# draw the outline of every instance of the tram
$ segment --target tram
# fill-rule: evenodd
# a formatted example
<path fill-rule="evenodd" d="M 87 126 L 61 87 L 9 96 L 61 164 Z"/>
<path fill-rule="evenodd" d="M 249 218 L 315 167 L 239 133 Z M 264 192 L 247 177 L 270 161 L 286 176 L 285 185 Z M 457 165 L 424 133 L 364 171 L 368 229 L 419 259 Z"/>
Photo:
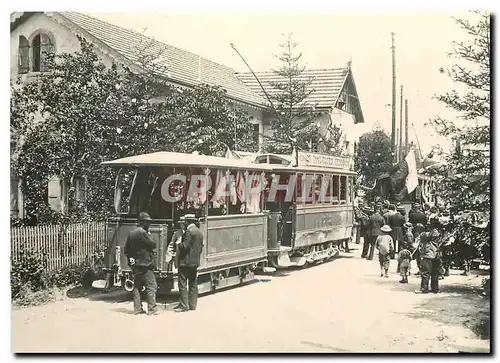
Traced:
<path fill-rule="evenodd" d="M 353 185 L 355 173 L 350 170 L 350 158 L 333 156 L 324 154 L 303 152 L 298 151 L 296 166 L 291 156 L 287 155 L 245 153 L 245 157 L 255 163 L 272 165 L 273 174 L 268 177 L 269 183 L 279 175 L 280 185 L 290 185 L 290 180 L 294 181 L 293 195 L 286 201 L 285 191 L 281 190 L 282 198 L 276 198 L 276 202 L 269 202 L 269 189 L 266 189 L 266 208 L 269 214 L 268 247 L 269 265 L 276 268 L 283 268 L 323 262 L 339 254 L 339 245 L 351 240 L 354 216 L 353 201 Z"/>
<path fill-rule="evenodd" d="M 133 287 L 132 273 L 123 250 L 128 233 L 137 226 L 137 217 L 140 212 L 148 212 L 152 219 L 149 231 L 157 245 L 154 269 L 160 290 L 177 290 L 177 276 L 172 265 L 166 257 L 167 247 L 171 240 L 175 227 L 181 216 L 194 213 L 199 219 L 200 229 L 204 236 L 204 243 L 199 270 L 199 292 L 203 293 L 218 288 L 243 283 L 253 279 L 255 270 L 267 263 L 267 215 L 262 212 L 260 201 L 251 213 L 241 213 L 241 201 L 233 195 L 223 197 L 218 200 L 211 198 L 218 180 L 223 178 L 236 179 L 244 173 L 262 174 L 271 171 L 269 167 L 244 161 L 210 156 L 167 152 L 157 152 L 102 163 L 117 170 L 115 187 L 115 207 L 116 215 L 107 221 L 108 247 L 105 253 L 105 271 L 110 277 L 106 285 L 122 286 L 131 291 Z M 205 192 L 188 194 L 190 185 L 198 184 L 207 183 Z M 168 196 L 174 196 L 176 200 L 169 200 Z"/>
<path fill-rule="evenodd" d="M 272 272 L 276 269 L 322 262 L 338 254 L 339 244 L 350 239 L 353 222 L 352 189 L 354 173 L 349 170 L 349 159 L 317 154 L 299 152 L 298 165 L 294 166 L 289 155 L 249 154 L 242 158 L 228 158 L 184 153 L 158 152 L 108 161 L 101 164 L 115 169 L 117 174 L 115 185 L 115 215 L 107 220 L 107 246 L 104 271 L 109 276 L 104 287 L 119 286 L 129 291 L 133 290 L 133 275 L 123 250 L 128 233 L 137 226 L 137 217 L 140 212 L 148 212 L 152 219 L 149 231 L 157 245 L 154 271 L 157 277 L 159 289 L 166 291 L 177 290 L 177 273 L 167 255 L 167 249 L 179 220 L 184 214 L 193 214 L 197 216 L 204 241 L 198 280 L 200 293 L 243 283 L 254 279 L 256 270 Z M 261 183 L 262 187 L 245 199 L 244 180 Z M 269 198 L 276 186 L 278 190 L 275 198 Z M 327 200 L 319 197 L 322 191 Z M 225 193 L 220 193 L 222 184 Z"/>

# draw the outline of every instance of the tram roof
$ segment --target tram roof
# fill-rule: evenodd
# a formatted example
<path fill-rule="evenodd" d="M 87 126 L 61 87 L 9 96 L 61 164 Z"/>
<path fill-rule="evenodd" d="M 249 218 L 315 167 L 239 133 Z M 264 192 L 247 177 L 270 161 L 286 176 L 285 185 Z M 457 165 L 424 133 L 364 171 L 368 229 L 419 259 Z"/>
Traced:
<path fill-rule="evenodd" d="M 169 152 L 156 152 L 154 153 L 144 154 L 108 161 L 102 162 L 101 165 L 114 166 L 174 166 L 223 168 L 245 170 L 261 170 L 269 171 L 273 169 L 270 165 L 260 164 L 253 163 L 247 160 L 226 158 L 221 157 L 193 154 Z"/>
<path fill-rule="evenodd" d="M 292 173 L 297 172 L 313 173 L 320 174 L 329 174 L 356 175 L 356 173 L 352 171 L 340 168 L 326 168 L 307 166 L 296 166 L 298 167 L 273 164 L 265 164 L 272 166 L 273 171 L 278 172 Z"/>

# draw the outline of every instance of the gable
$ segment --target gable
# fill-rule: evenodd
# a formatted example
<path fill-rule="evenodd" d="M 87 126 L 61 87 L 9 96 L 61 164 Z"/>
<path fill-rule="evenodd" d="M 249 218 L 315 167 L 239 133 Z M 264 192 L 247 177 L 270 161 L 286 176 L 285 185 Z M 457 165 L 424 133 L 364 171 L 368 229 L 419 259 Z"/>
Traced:
<path fill-rule="evenodd" d="M 321 69 L 312 69 L 306 70 L 297 78 L 302 81 L 306 81 L 311 80 L 308 90 L 314 90 L 304 102 L 315 106 L 318 110 L 330 110 L 333 108 L 338 108 L 355 116 L 355 123 L 363 123 L 364 120 L 351 69 L 349 65 L 343 68 Z M 269 95 L 275 95 L 278 91 L 270 85 L 274 82 L 281 82 L 286 80 L 282 77 L 271 71 L 272 72 L 256 72 L 256 75 L 264 88 Z M 241 73 L 236 73 L 236 76 L 249 86 L 253 91 L 262 95 L 262 89 L 252 73 L 246 72 Z M 344 107 L 347 103 L 349 108 Z M 344 105 L 340 104 L 344 101 Z"/>
<path fill-rule="evenodd" d="M 349 71 L 346 77 L 345 81 L 336 101 L 334 107 L 342 110 L 350 114 L 354 115 L 355 123 L 364 123 L 364 117 L 362 112 L 360 103 L 353 77 L 351 71 Z"/>
<path fill-rule="evenodd" d="M 331 108 L 338 97 L 348 72 L 348 68 L 338 68 L 334 69 L 314 69 L 306 70 L 297 78 L 302 81 L 312 80 L 309 86 L 309 90 L 315 90 L 305 101 L 316 106 L 316 108 Z M 257 72 L 255 73 L 264 88 L 270 96 L 279 92 L 271 86 L 271 82 L 280 82 L 285 81 L 285 78 L 278 75 L 272 72 Z M 262 91 L 255 77 L 249 72 L 236 73 L 235 75 L 240 79 L 255 92 L 262 95 Z"/>

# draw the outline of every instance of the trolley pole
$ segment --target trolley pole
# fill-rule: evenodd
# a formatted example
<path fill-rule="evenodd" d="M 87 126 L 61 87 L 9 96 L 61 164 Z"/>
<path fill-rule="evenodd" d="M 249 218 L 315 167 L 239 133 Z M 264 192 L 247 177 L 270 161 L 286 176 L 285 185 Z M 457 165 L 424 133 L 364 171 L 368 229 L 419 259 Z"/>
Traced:
<path fill-rule="evenodd" d="M 392 144 L 393 160 L 397 160 L 396 139 L 396 82 L 396 68 L 395 45 L 395 33 L 393 32 L 391 33 L 392 41 L 392 125 L 391 140 Z"/>
<path fill-rule="evenodd" d="M 401 161 L 405 156 L 404 152 L 405 154 L 406 145 L 403 141 L 403 85 L 401 85 L 400 98 L 400 112 L 399 133 L 399 156 L 398 161 Z"/>
<path fill-rule="evenodd" d="M 406 155 L 409 151 L 409 141 L 408 122 L 408 99 L 405 99 L 405 153 Z"/>

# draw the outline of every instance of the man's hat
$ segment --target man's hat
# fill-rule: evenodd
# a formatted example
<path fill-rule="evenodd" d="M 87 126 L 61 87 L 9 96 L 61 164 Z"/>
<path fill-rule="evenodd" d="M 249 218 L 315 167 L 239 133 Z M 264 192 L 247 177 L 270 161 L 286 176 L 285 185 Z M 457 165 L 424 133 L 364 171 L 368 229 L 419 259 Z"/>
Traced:
<path fill-rule="evenodd" d="M 187 221 L 189 220 L 190 221 L 196 221 L 197 219 L 195 214 L 187 214 L 182 217 Z"/>
<path fill-rule="evenodd" d="M 412 223 L 408 222 L 407 222 L 402 225 L 406 228 L 411 228 L 412 227 Z"/>
<path fill-rule="evenodd" d="M 440 222 L 437 216 L 433 216 L 435 217 L 430 218 L 428 224 L 432 226 L 440 225 Z"/>
<path fill-rule="evenodd" d="M 392 230 L 389 225 L 383 225 L 385 226 L 381 227 L 381 231 L 384 232 L 391 232 Z"/>
<path fill-rule="evenodd" d="M 141 221 L 151 221 L 152 219 L 149 214 L 145 212 L 141 212 L 138 217 L 138 220 Z"/>

